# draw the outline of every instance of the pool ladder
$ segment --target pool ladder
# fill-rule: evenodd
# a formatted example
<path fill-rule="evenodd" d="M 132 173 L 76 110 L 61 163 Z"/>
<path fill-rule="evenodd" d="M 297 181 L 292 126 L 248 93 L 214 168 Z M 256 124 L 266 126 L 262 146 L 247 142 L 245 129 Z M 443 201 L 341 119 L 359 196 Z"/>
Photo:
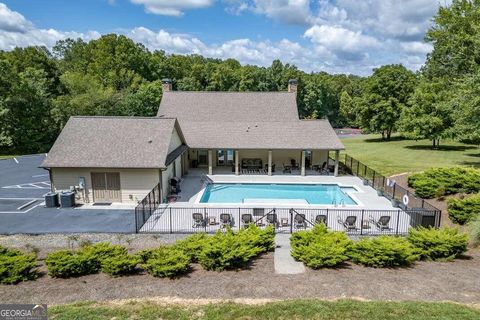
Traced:
<path fill-rule="evenodd" d="M 343 199 L 342 198 L 337 206 L 337 201 L 335 198 L 332 202 L 332 204 L 336 207 L 339 205 L 343 207 L 345 207 L 346 203 L 345 205 L 345 200 Z"/>

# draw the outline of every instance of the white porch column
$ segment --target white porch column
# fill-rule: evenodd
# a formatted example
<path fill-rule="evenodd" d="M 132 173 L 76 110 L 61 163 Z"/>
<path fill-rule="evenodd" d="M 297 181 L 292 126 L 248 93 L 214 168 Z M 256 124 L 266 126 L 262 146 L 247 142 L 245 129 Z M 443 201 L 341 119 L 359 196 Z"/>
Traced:
<path fill-rule="evenodd" d="M 339 155 L 340 151 L 338 150 L 336 150 L 335 153 L 335 161 L 334 172 L 334 176 L 338 176 L 339 162 Z"/>
<path fill-rule="evenodd" d="M 213 174 L 213 152 L 212 150 L 208 150 L 208 174 L 211 175 Z"/>
<path fill-rule="evenodd" d="M 301 155 L 301 176 L 305 176 L 305 163 L 306 153 L 303 149 Z"/>
<path fill-rule="evenodd" d="M 271 176 L 272 174 L 272 150 L 269 150 L 268 153 L 268 175 Z"/>
<path fill-rule="evenodd" d="M 239 175 L 239 150 L 235 150 L 235 175 Z"/>

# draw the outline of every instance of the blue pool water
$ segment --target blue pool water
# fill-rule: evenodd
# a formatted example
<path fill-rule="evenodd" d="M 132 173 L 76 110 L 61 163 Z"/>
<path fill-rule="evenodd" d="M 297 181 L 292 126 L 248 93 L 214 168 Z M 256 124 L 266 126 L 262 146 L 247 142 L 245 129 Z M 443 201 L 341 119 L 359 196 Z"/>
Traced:
<path fill-rule="evenodd" d="M 209 184 L 206 188 L 200 200 L 200 203 L 259 203 L 263 202 L 276 203 L 289 202 L 301 204 L 318 204 L 329 205 L 335 202 L 338 204 L 343 203 L 347 205 L 355 205 L 357 204 L 346 192 L 356 191 L 351 187 L 341 187 L 335 184 L 239 184 Z"/>

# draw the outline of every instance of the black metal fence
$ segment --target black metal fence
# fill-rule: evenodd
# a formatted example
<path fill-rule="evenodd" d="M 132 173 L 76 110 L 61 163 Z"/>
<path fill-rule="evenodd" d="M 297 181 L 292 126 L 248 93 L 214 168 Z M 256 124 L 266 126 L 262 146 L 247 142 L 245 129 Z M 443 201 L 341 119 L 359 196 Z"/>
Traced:
<path fill-rule="evenodd" d="M 147 221 L 154 212 L 158 211 L 161 203 L 162 198 L 161 200 L 160 184 L 157 184 L 147 195 L 135 208 L 135 220 L 136 232 L 138 232 L 146 221 Z"/>
<path fill-rule="evenodd" d="M 405 235 L 410 227 L 425 226 L 437 226 L 440 216 L 438 211 L 418 210 L 377 210 L 345 209 L 275 208 L 243 208 L 199 206 L 191 207 L 164 206 L 152 211 L 148 205 L 138 207 L 135 211 L 137 232 L 148 233 L 190 233 L 201 232 L 212 233 L 229 227 L 237 230 L 251 223 L 264 227 L 268 225 L 273 225 L 278 233 L 291 233 L 312 228 L 316 223 L 325 223 L 330 230 L 339 231 L 345 231 L 351 235 L 379 235 L 383 234 L 400 235 Z"/>
<path fill-rule="evenodd" d="M 344 164 L 346 172 L 364 179 L 365 183 L 372 187 L 389 199 L 401 209 L 417 210 L 438 211 L 438 221 L 435 225 L 437 228 L 440 224 L 440 216 L 441 210 L 437 208 L 408 190 L 396 184 L 395 181 L 386 177 L 357 160 L 346 154 Z"/>

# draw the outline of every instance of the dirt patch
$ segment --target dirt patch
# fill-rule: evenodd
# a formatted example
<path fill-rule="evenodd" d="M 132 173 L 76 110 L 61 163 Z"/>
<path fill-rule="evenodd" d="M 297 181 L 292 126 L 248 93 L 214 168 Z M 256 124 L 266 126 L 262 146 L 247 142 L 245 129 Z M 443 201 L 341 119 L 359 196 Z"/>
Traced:
<path fill-rule="evenodd" d="M 67 279 L 54 279 L 44 274 L 38 280 L 21 283 L 17 285 L 0 285 L 0 296 L 3 303 L 37 303 L 60 304 L 86 300 L 97 301 L 106 301 L 128 299 L 141 299 L 147 297 L 158 297 L 173 302 L 177 299 L 221 299 L 238 299 L 246 301 L 260 299 L 272 300 L 305 298 L 336 299 L 351 298 L 371 300 L 399 300 L 450 301 L 465 303 L 480 303 L 480 279 L 478 275 L 478 266 L 480 262 L 480 250 L 475 250 L 468 253 L 469 257 L 451 262 L 419 262 L 413 268 L 390 269 L 375 269 L 349 264 L 339 269 L 307 270 L 304 274 L 290 275 L 278 275 L 274 273 L 273 253 L 269 253 L 259 258 L 246 270 L 219 272 L 206 271 L 197 265 L 193 265 L 193 271 L 185 276 L 177 279 L 163 279 L 155 278 L 145 273 L 129 277 L 111 278 L 104 274 L 99 274 Z M 45 266 L 41 266 L 41 271 L 46 272 Z"/>

